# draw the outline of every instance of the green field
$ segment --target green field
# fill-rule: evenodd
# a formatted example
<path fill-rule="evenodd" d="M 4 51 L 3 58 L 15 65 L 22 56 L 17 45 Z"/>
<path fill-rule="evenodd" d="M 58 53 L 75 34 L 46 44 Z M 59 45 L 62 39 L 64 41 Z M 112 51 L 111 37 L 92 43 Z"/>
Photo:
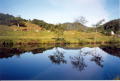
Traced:
<path fill-rule="evenodd" d="M 95 32 L 91 32 L 87 33 L 89 32 L 72 31 L 64 31 L 62 37 L 63 40 L 56 41 L 57 34 L 54 32 L 47 30 L 41 30 L 36 32 L 35 29 L 32 29 L 28 31 L 21 31 L 21 28 L 17 28 L 19 30 L 15 31 L 14 32 L 13 28 L 16 29 L 16 28 L 17 27 L 2 26 L 1 24 L 0 29 L 0 43 L 3 43 L 4 41 L 8 42 L 12 41 L 14 43 L 92 43 L 96 42 L 99 43 L 114 42 L 120 42 L 120 38 L 116 38 L 115 36 L 106 36 L 98 32 L 97 33 Z"/>

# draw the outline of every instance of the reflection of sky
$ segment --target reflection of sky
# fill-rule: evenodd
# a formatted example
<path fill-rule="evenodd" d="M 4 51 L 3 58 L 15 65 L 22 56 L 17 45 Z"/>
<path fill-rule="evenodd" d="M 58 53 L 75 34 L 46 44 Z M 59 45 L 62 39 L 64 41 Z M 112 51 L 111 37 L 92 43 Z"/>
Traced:
<path fill-rule="evenodd" d="M 103 57 L 106 57 L 108 53 L 97 47 L 95 48 L 84 47 L 86 48 L 78 49 L 69 49 L 57 48 L 59 51 L 64 52 L 68 54 L 80 54 L 81 50 L 82 52 L 83 53 L 90 52 L 98 54 L 102 54 Z M 46 51 L 44 53 L 48 54 L 52 54 L 51 53 L 56 51 L 55 47 L 54 49 Z M 95 51 L 96 51 L 96 52 L 95 53 Z"/>

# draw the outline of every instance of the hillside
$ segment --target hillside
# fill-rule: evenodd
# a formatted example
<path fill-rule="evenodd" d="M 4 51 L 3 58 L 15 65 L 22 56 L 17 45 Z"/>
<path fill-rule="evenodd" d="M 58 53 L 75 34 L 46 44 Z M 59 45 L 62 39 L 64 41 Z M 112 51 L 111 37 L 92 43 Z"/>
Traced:
<path fill-rule="evenodd" d="M 114 31 L 116 34 L 120 34 L 120 19 L 114 19 L 116 20 L 112 20 L 108 22 L 103 25 L 105 31 L 109 32 Z"/>
<path fill-rule="evenodd" d="M 77 22 L 69 23 L 70 22 L 61 24 L 53 25 L 55 24 L 50 24 L 42 20 L 35 19 L 31 20 L 27 20 L 20 17 L 16 17 L 12 15 L 0 13 L 0 25 L 10 26 L 10 28 L 11 28 L 15 31 L 35 31 L 37 32 L 43 29 L 48 30 L 54 31 L 56 29 L 61 30 L 63 29 L 65 31 L 70 31 L 72 30 L 81 31 L 85 32 L 83 31 L 89 31 L 94 32 L 95 30 L 95 28 L 91 28 L 87 27 L 86 26 L 82 24 Z M 112 20 L 97 28 L 98 31 L 103 32 L 109 32 L 113 31 L 117 34 L 118 33 L 120 33 L 120 19 L 115 19 L 117 20 Z"/>
<path fill-rule="evenodd" d="M 107 36 L 104 34 L 98 31 L 99 32 L 95 32 L 95 28 L 89 28 L 85 26 L 80 23 L 68 23 L 58 24 L 56 25 L 47 23 L 42 20 L 35 19 L 31 20 L 27 20 L 20 17 L 15 17 L 11 15 L 5 14 L 0 14 L 0 43 L 4 43 L 6 41 L 11 41 L 15 43 L 19 43 L 20 42 L 24 43 L 29 42 L 36 42 L 36 41 L 40 43 L 58 43 L 62 42 L 67 43 L 92 43 L 96 42 L 98 43 L 111 42 L 111 39 L 112 41 L 113 42 L 120 41 L 120 40 L 118 37 L 116 40 L 112 40 L 114 38 L 111 36 Z M 106 29 L 102 30 L 103 28 L 99 29 L 100 30 L 103 32 L 108 30 L 109 28 L 113 30 L 113 27 L 115 32 L 116 30 L 118 34 L 119 28 L 118 22 L 114 21 L 114 20 L 109 22 L 104 25 L 104 28 L 106 27 L 107 27 Z M 116 29 L 117 27 L 117 30 Z"/>
<path fill-rule="evenodd" d="M 37 25 L 33 24 L 29 22 L 27 22 L 25 23 L 26 27 L 18 27 L 14 25 L 15 26 L 10 26 L 10 28 L 14 31 L 33 31 L 38 32 L 42 30 L 43 28 Z"/>
<path fill-rule="evenodd" d="M 88 28 L 80 23 L 63 23 L 65 24 L 61 24 L 63 25 L 65 30 L 74 30 L 83 31 Z"/>
<path fill-rule="evenodd" d="M 56 25 L 52 24 L 50 24 L 42 20 L 35 19 L 31 20 L 27 20 L 20 17 L 16 17 L 12 15 L 0 13 L 0 25 L 4 25 L 13 27 L 13 29 L 17 31 L 17 30 L 21 29 L 19 30 L 25 30 L 25 31 L 29 30 L 27 31 L 31 30 L 31 29 L 36 31 L 37 28 L 38 30 L 41 29 L 52 30 L 53 31 L 55 29 L 60 29 L 62 25 L 62 28 L 65 30 L 73 30 L 82 31 L 86 29 L 87 27 L 83 25 L 80 23 L 65 23 Z M 22 28 L 16 28 L 18 27 L 24 27 Z"/>

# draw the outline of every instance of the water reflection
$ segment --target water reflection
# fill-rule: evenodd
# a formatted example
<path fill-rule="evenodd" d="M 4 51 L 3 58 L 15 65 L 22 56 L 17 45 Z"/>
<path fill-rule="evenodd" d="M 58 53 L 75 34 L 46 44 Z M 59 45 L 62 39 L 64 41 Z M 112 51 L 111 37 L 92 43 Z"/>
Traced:
<path fill-rule="evenodd" d="M 23 53 L 25 53 L 25 51 L 21 49 L 15 48 L 0 48 L 0 58 L 7 58 L 11 57 L 15 55 L 19 56 L 20 55 Z"/>
<path fill-rule="evenodd" d="M 103 62 L 104 62 L 102 56 L 95 51 L 99 51 L 95 48 L 91 48 L 91 50 L 87 51 L 82 50 L 82 48 L 81 48 L 78 56 L 70 56 L 71 62 L 71 63 L 76 69 L 80 71 L 85 70 L 86 67 L 88 66 L 86 62 L 85 63 L 86 56 L 87 56 L 91 57 L 90 61 L 93 62 L 95 62 L 98 66 L 103 67 L 102 61 Z M 86 47 L 86 49 L 87 49 L 87 48 Z"/>
<path fill-rule="evenodd" d="M 115 77 L 120 75 L 120 69 L 119 71 L 120 65 L 119 66 L 120 60 L 120 58 L 119 60 L 120 54 L 118 50 L 120 48 L 105 47 L 107 46 L 101 47 L 95 47 L 89 48 L 91 47 L 74 48 L 74 49 L 70 47 L 70 48 L 65 49 L 65 47 L 56 47 L 47 45 L 43 46 L 32 46 L 22 45 L 24 46 L 6 47 L 0 47 L 0 66 L 1 66 L 0 70 L 2 77 L 0 77 L 0 79 L 31 79 L 31 77 L 38 76 L 37 79 L 55 79 L 59 80 L 60 79 L 64 80 L 69 79 L 114 79 Z M 17 56 L 21 58 L 19 58 L 13 57 L 13 56 Z M 110 76 L 110 78 L 106 76 L 109 74 Z M 8 69 L 11 68 L 11 70 Z"/>
<path fill-rule="evenodd" d="M 103 67 L 103 65 L 102 62 L 105 62 L 103 60 L 102 54 L 100 52 L 96 52 L 102 49 L 101 49 L 98 48 L 98 49 L 96 48 L 93 49 L 94 49 L 86 52 L 84 52 L 84 55 L 91 55 L 92 57 L 91 57 L 91 61 L 95 62 L 98 66 Z M 98 49 L 99 49 L 99 50 Z"/>
<path fill-rule="evenodd" d="M 43 48 L 39 48 L 31 50 L 32 53 L 35 54 L 44 53 L 42 52 L 49 49 Z"/>
<path fill-rule="evenodd" d="M 52 55 L 49 56 L 50 59 L 52 63 L 57 64 L 62 64 L 60 63 L 66 64 L 67 62 L 64 57 L 64 52 L 59 51 L 58 48 L 55 48 L 56 52 Z"/>
<path fill-rule="evenodd" d="M 84 58 L 81 56 L 77 56 L 79 57 L 73 56 L 75 57 L 70 57 L 71 61 L 71 63 L 74 67 L 75 68 L 80 71 L 84 70 L 85 68 L 86 67 L 87 67 L 86 63 L 84 62 Z"/>
<path fill-rule="evenodd" d="M 44 45 L 46 46 L 43 45 L 42 47 L 38 45 L 18 45 L 10 47 L 11 46 L 2 46 L 4 45 L 0 46 L 0 58 L 8 58 L 12 57 L 16 55 L 17 56 L 19 56 L 27 52 L 32 52 L 32 54 L 36 54 L 43 53 L 43 51 L 45 51 L 54 47 L 48 46 Z"/>
<path fill-rule="evenodd" d="M 120 57 L 120 48 L 116 47 L 115 47 L 103 46 L 105 47 L 101 47 L 101 49 L 112 55 L 119 57 Z"/>
<path fill-rule="evenodd" d="M 102 56 L 95 56 L 90 60 L 93 61 L 98 65 L 98 66 L 103 67 L 102 61 L 103 62 Z"/>

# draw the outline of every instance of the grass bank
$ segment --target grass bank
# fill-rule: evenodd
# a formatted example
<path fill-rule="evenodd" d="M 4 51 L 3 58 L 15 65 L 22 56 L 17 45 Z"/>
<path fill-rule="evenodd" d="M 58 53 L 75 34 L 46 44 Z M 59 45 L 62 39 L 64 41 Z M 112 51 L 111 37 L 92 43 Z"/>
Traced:
<path fill-rule="evenodd" d="M 114 42 L 113 43 L 117 42 L 118 43 L 120 42 L 120 38 L 119 38 L 112 36 L 106 36 L 101 33 L 97 32 L 99 33 L 93 32 L 87 32 L 71 31 L 64 31 L 62 37 L 61 35 L 61 40 L 59 40 L 55 37 L 57 37 L 57 34 L 54 32 L 47 30 L 38 30 L 38 28 L 34 29 L 36 28 L 33 29 L 32 27 L 30 28 L 26 28 L 30 30 L 28 31 L 26 31 L 25 28 L 12 27 L 6 26 L 2 27 L 4 26 L 0 26 L 0 41 L 1 45 L 3 43 L 11 43 L 11 42 L 15 44 L 18 43 L 43 43 L 43 44 L 46 43 L 53 43 L 51 44 L 60 43 L 64 43 L 79 44 L 84 44 L 88 43 L 90 44 L 97 43 L 101 44 L 102 43 L 107 43 L 112 42 L 110 43 Z"/>

